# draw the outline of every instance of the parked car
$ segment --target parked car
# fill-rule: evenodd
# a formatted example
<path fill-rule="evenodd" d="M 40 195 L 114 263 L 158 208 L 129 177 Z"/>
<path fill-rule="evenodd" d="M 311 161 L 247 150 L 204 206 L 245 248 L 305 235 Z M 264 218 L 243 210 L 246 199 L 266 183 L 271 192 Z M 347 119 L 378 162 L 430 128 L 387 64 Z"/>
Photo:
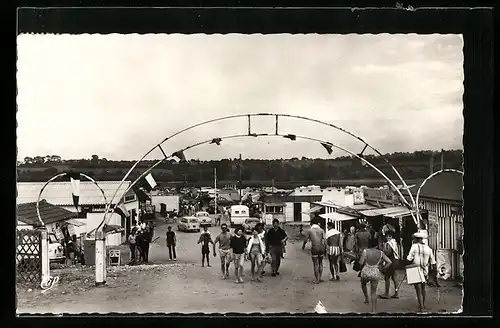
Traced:
<path fill-rule="evenodd" d="M 207 225 L 208 226 L 212 226 L 213 222 L 212 223 L 212 218 L 210 217 L 208 212 L 202 211 L 200 211 L 195 214 L 195 217 L 200 221 L 200 225 L 203 226 Z"/>
<path fill-rule="evenodd" d="M 66 258 L 64 253 L 64 249 L 63 247 L 58 241 L 54 233 L 50 233 L 48 234 L 49 244 L 49 260 L 52 262 L 60 263 L 64 263 Z"/>
<path fill-rule="evenodd" d="M 187 216 L 189 217 L 183 217 L 179 220 L 178 227 L 178 231 L 193 231 L 200 232 L 200 222 L 196 217 L 192 216 Z"/>
<path fill-rule="evenodd" d="M 251 233 L 252 229 L 259 223 L 261 222 L 259 218 L 247 218 L 243 224 L 243 228 L 245 233 Z"/>

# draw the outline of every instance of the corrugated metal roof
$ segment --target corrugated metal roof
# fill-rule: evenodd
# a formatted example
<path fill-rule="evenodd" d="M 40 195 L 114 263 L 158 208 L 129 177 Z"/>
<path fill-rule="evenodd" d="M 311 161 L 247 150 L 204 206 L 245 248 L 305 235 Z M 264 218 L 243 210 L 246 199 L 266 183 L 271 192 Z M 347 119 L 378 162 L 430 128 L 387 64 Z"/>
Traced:
<path fill-rule="evenodd" d="M 78 215 L 76 212 L 72 212 L 58 206 L 51 204 L 44 200 L 41 200 L 39 204 L 40 215 L 44 223 L 47 224 L 64 221 L 77 216 Z M 31 202 L 17 205 L 17 209 L 16 214 L 18 220 L 27 224 L 35 226 L 41 225 L 37 215 L 36 206 L 36 202 Z"/>
<path fill-rule="evenodd" d="M 53 182 L 48 184 L 42 194 L 42 198 L 53 205 L 66 206 L 73 206 L 72 189 L 69 181 L 67 182 Z M 79 205 L 105 205 L 104 198 L 100 190 L 93 182 L 87 181 L 80 181 L 80 194 Z M 36 202 L 41 189 L 46 182 L 17 182 L 17 204 Z M 97 183 L 103 190 L 108 201 L 110 201 L 113 195 L 120 183 L 119 181 L 97 181 Z M 131 183 L 130 181 L 125 181 L 120 188 L 113 203 L 117 202 L 122 196 Z"/>
<path fill-rule="evenodd" d="M 427 198 L 445 200 L 449 200 L 457 202 L 463 202 L 463 178 L 461 175 L 454 172 L 444 172 L 439 174 L 428 180 L 422 189 L 419 198 L 423 199 Z M 418 189 L 421 183 L 420 181 L 411 189 L 414 195 L 415 196 Z"/>
<path fill-rule="evenodd" d="M 377 207 L 367 204 L 356 204 L 354 205 L 348 207 L 348 208 L 359 211 L 363 210 L 367 210 L 377 208 Z"/>

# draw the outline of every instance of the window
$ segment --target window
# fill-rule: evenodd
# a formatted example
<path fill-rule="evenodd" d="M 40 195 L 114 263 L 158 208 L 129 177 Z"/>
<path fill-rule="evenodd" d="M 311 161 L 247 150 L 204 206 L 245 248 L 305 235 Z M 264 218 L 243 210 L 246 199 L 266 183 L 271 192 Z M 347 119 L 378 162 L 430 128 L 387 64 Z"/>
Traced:
<path fill-rule="evenodd" d="M 124 202 L 126 202 L 135 201 L 136 199 L 136 195 L 134 194 L 130 195 L 126 195 L 124 198 Z"/>
<path fill-rule="evenodd" d="M 238 214 L 239 214 L 239 211 L 237 210 L 233 213 Z"/>
<path fill-rule="evenodd" d="M 281 206 L 267 206 L 266 208 L 266 212 L 269 213 L 274 213 L 278 214 L 283 212 L 283 207 Z"/>
<path fill-rule="evenodd" d="M 243 210 L 242 209 L 241 214 L 246 214 L 246 212 L 247 211 Z"/>
<path fill-rule="evenodd" d="M 187 219 L 184 218 L 180 221 L 186 223 L 187 223 Z"/>

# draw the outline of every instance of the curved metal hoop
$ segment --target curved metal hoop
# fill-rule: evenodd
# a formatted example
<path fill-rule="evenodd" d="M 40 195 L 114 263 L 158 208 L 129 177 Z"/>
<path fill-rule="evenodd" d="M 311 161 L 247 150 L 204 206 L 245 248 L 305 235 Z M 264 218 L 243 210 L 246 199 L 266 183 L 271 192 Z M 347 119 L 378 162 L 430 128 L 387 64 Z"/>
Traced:
<path fill-rule="evenodd" d="M 383 172 L 370 162 L 357 154 L 345 148 L 327 141 L 315 138 L 304 136 L 296 135 L 296 138 L 323 143 L 325 143 L 335 148 L 345 152 L 357 158 L 372 168 L 384 178 L 398 194 L 402 201 L 411 212 L 410 212 L 415 223 L 417 223 L 417 220 L 414 215 L 413 208 L 395 185 L 390 178 L 386 176 Z M 232 135 L 221 137 L 221 140 L 230 139 L 249 137 L 279 137 L 283 138 L 287 136 L 283 134 L 256 134 L 252 135 L 244 134 L 238 134 L 236 135 Z M 151 172 L 156 167 L 166 160 L 174 156 L 168 156 L 160 160 L 159 160 L 143 173 L 132 183 L 130 185 L 125 192 L 124 195 L 141 179 Z M 202 145 L 211 143 L 213 139 L 202 141 L 183 148 L 179 151 L 183 151 Z M 121 200 L 118 200 L 115 204 L 112 210 L 113 212 L 115 210 Z M 100 224 L 96 229 L 98 229 L 106 222 L 106 218 Z"/>
<path fill-rule="evenodd" d="M 143 160 L 157 148 L 158 148 L 163 152 L 161 145 L 172 138 L 197 127 L 216 122 L 230 119 L 246 117 L 250 119 L 250 117 L 263 116 L 275 116 L 278 123 L 278 117 L 284 117 L 298 119 L 321 124 L 338 130 L 364 143 L 365 147 L 370 148 L 388 164 L 401 182 L 404 188 L 407 192 L 414 208 L 418 209 L 417 204 L 405 180 L 404 180 L 399 172 L 389 161 L 383 154 L 360 137 L 334 124 L 324 122 L 319 120 L 301 116 L 288 114 L 270 113 L 255 113 L 253 114 L 238 114 L 221 117 L 192 125 L 177 132 L 167 137 L 148 151 L 130 168 L 121 181 L 118 187 L 112 197 L 109 204 L 106 207 L 104 222 L 107 213 L 121 186 L 138 164 Z M 173 157 L 165 155 L 165 159 Z M 407 200 L 403 197 L 405 204 L 407 204 Z M 97 229 L 101 226 L 100 224 Z"/>
<path fill-rule="evenodd" d="M 464 172 L 459 170 L 453 169 L 443 169 L 438 171 L 437 171 L 427 177 L 420 185 L 417 191 L 415 199 L 418 208 L 419 210 L 419 197 L 422 189 L 427 182 L 436 176 L 445 172 L 452 172 L 460 174 L 463 176 Z M 420 213 L 417 210 L 419 220 L 422 220 Z"/>
<path fill-rule="evenodd" d="M 36 209 L 38 218 L 44 228 L 46 226 L 45 225 L 41 217 L 39 206 L 39 203 L 43 192 L 47 185 L 55 180 L 60 177 L 65 176 L 68 174 L 66 173 L 61 173 L 49 179 L 45 184 L 44 184 L 39 193 L 36 204 Z M 85 178 L 94 183 L 101 192 L 103 196 L 104 200 L 107 205 L 108 202 L 106 196 L 103 190 L 94 179 L 87 175 L 82 173 L 79 173 L 79 175 Z"/>

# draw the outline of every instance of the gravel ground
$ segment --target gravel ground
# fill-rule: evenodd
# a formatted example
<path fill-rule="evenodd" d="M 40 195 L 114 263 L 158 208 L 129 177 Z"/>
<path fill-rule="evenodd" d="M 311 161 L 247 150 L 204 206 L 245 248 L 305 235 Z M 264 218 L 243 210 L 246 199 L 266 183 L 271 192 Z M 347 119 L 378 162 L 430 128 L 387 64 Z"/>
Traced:
<path fill-rule="evenodd" d="M 351 270 L 341 276 L 341 280 L 332 282 L 327 281 L 318 285 L 313 284 L 312 262 L 307 251 L 301 250 L 301 243 L 291 238 L 280 271 L 280 277 L 265 276 L 262 283 L 250 282 L 249 263 L 245 264 L 245 284 L 235 284 L 234 279 L 221 280 L 220 260 L 211 256 L 211 267 L 201 267 L 201 252 L 197 243 L 198 233 L 188 233 L 178 232 L 177 262 L 169 262 L 165 241 L 166 225 L 159 222 L 155 234 L 160 236 L 159 240 L 151 245 L 150 256 L 153 264 L 132 266 L 109 267 L 106 287 L 94 287 L 94 268 L 75 266 L 52 270 L 50 275 L 59 276 L 60 280 L 56 286 L 47 292 L 42 294 L 39 287 L 18 284 L 18 313 L 152 313 L 220 313 L 237 312 L 250 313 L 297 312 L 301 313 L 312 312 L 318 301 L 322 302 L 329 313 L 352 313 L 369 312 L 372 306 L 363 304 L 363 297 L 356 273 Z M 460 308 L 462 293 L 453 283 L 443 282 L 438 303 L 436 288 L 428 288 L 427 307 L 429 312 L 455 312 Z M 378 300 L 378 312 L 403 313 L 414 312 L 417 308 L 416 296 L 412 287 L 403 282 L 400 292 L 400 300 Z M 329 278 L 328 265 L 325 261 L 324 275 L 325 281 Z M 218 231 L 218 227 L 209 228 L 214 238 Z M 379 294 L 383 291 L 383 282 L 379 286 Z"/>

